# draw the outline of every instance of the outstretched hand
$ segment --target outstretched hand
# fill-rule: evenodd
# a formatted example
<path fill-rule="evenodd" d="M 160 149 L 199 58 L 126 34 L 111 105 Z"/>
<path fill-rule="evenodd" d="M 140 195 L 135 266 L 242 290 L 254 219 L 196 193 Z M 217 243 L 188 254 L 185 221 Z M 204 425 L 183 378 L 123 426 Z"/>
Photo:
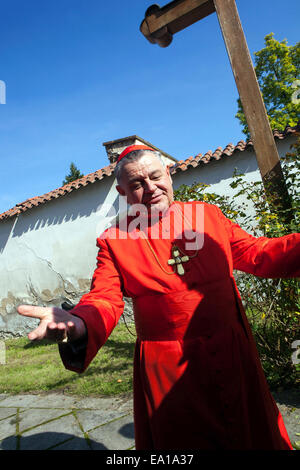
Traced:
<path fill-rule="evenodd" d="M 47 339 L 54 342 L 61 342 L 67 339 L 71 341 L 75 340 L 84 335 L 86 331 L 86 326 L 82 319 L 76 316 L 71 314 L 64 310 L 56 307 L 43 307 L 27 305 L 21 305 L 16 309 L 20 315 L 40 319 L 39 326 L 28 334 L 28 338 L 31 340 L 38 340 Z"/>

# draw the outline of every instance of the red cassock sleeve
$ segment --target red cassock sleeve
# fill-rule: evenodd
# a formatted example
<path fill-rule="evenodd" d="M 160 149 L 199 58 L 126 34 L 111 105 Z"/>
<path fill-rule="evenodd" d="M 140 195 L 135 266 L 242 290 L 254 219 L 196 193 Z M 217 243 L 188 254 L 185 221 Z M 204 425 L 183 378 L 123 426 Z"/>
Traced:
<path fill-rule="evenodd" d="M 97 259 L 97 267 L 93 275 L 90 292 L 84 295 L 76 306 L 69 313 L 79 316 L 85 323 L 87 330 L 87 343 L 85 343 L 83 360 L 78 361 L 72 351 L 63 345 L 59 348 L 62 360 L 66 368 L 78 372 L 83 372 L 88 366 L 107 339 L 116 325 L 123 311 L 124 307 L 122 288 L 122 281 L 109 249 L 105 240 L 97 239 L 97 245 L 99 249 Z"/>
<path fill-rule="evenodd" d="M 233 268 L 242 271 L 261 277 L 270 278 L 288 278 L 300 276 L 300 233 L 295 233 L 276 238 L 259 237 L 255 237 L 249 234 L 245 231 L 237 224 L 232 222 L 224 216 L 218 208 L 219 217 L 221 217 L 229 237 L 233 260 Z"/>

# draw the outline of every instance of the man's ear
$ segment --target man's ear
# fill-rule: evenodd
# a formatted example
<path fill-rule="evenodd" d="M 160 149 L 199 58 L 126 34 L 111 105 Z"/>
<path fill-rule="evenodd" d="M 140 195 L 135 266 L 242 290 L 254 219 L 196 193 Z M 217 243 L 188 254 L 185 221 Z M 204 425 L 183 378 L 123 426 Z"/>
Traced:
<path fill-rule="evenodd" d="M 166 165 L 166 171 L 172 184 L 173 184 L 172 178 L 170 172 L 170 166 L 172 165 L 168 165 L 167 167 Z"/>
<path fill-rule="evenodd" d="M 120 185 L 117 185 L 116 188 L 119 194 L 123 196 L 125 196 L 125 192 L 121 187 Z"/>

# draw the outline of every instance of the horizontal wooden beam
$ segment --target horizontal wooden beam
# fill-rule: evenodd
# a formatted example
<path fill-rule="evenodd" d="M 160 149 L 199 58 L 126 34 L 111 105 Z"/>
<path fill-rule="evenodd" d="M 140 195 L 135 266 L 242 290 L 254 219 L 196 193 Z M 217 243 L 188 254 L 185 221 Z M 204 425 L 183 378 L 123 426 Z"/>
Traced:
<path fill-rule="evenodd" d="M 215 10 L 213 0 L 175 0 L 162 7 L 162 8 L 157 5 L 153 5 L 148 8 L 145 14 L 145 18 L 141 24 L 140 29 L 144 36 L 152 43 L 156 43 L 162 47 L 168 46 L 172 40 L 172 35 L 178 32 L 214 12 Z"/>

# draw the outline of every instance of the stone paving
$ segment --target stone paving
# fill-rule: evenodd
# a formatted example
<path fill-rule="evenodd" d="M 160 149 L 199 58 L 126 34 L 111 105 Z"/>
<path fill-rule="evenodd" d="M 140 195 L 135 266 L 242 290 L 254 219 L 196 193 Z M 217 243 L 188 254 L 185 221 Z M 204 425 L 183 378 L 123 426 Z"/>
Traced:
<path fill-rule="evenodd" d="M 134 448 L 133 406 L 132 397 L 98 398 L 84 398 L 72 397 L 54 393 L 45 395 L 22 395 L 8 396 L 4 394 L 0 395 L 0 450 L 6 450 L 130 450 Z"/>
<path fill-rule="evenodd" d="M 294 388 L 294 389 L 278 391 L 279 392 L 271 392 L 281 413 L 287 430 L 288 434 L 293 446 L 296 450 L 300 450 L 300 395 L 299 388 Z"/>
<path fill-rule="evenodd" d="M 0 450 L 113 450 L 134 450 L 133 402 L 132 396 L 108 398 L 83 398 L 67 396 L 62 394 L 51 393 L 36 395 L 12 395 L 0 394 Z M 291 391 L 273 394 L 282 415 L 292 443 L 298 442 L 297 448 L 300 449 L 300 413 L 299 390 Z"/>

